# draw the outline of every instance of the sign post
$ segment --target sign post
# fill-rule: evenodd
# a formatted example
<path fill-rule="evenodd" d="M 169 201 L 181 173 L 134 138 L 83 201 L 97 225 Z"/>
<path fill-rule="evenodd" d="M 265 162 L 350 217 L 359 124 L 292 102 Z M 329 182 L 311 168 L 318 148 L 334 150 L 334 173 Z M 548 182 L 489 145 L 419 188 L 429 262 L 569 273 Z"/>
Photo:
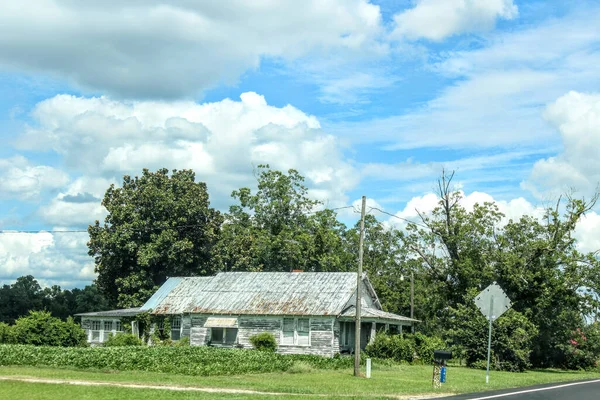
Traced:
<path fill-rule="evenodd" d="M 489 384 L 491 353 L 492 323 L 494 319 L 496 319 L 511 307 L 511 302 L 500 286 L 495 282 L 482 291 L 474 300 L 475 303 L 482 313 L 489 321 L 488 345 L 486 377 L 486 384 Z"/>

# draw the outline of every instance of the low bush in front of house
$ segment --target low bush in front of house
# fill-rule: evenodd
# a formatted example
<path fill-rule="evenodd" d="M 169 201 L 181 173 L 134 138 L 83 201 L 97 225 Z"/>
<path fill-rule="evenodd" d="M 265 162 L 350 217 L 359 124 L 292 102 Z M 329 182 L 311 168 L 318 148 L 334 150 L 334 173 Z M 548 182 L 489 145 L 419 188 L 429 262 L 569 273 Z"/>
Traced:
<path fill-rule="evenodd" d="M 282 355 L 271 352 L 242 349 L 223 349 L 207 347 L 173 346 L 131 346 L 121 347 L 61 348 L 45 346 L 11 345 L 0 345 L 0 365 L 41 366 L 83 369 L 134 371 L 145 371 L 194 375 L 230 375 L 239 374 L 296 371 L 300 361 L 305 369 L 309 366 L 315 369 L 330 369 L 351 368 L 353 364 L 353 357 L 338 357 L 330 358 L 306 355 Z"/>
<path fill-rule="evenodd" d="M 121 333 L 121 332 L 114 335 L 109 335 L 108 339 L 103 343 L 103 346 L 108 347 L 136 346 L 143 346 L 143 341 L 134 335 L 127 333 Z"/>
<path fill-rule="evenodd" d="M 268 332 L 263 332 L 252 336 L 251 335 L 249 339 L 254 348 L 258 350 L 263 351 L 275 352 L 277 347 L 277 343 L 274 335 Z"/>

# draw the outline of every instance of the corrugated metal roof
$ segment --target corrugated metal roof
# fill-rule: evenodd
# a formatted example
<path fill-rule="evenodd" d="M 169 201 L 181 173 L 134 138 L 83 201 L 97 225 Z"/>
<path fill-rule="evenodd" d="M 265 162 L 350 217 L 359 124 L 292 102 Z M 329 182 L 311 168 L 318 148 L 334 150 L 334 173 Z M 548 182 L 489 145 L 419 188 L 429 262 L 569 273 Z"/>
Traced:
<path fill-rule="evenodd" d="M 134 316 L 140 313 L 140 307 L 135 308 L 121 309 L 104 311 L 94 312 L 83 313 L 75 314 L 75 316 L 88 317 L 123 317 Z"/>
<path fill-rule="evenodd" d="M 185 312 L 213 314 L 242 314 L 301 315 L 338 315 L 356 288 L 356 273 L 322 272 L 306 272 L 298 273 L 276 272 L 225 272 L 212 277 L 198 278 L 184 278 L 152 311 L 156 314 L 176 314 Z"/>
<path fill-rule="evenodd" d="M 179 282 L 164 296 L 161 302 L 152 307 L 152 314 L 180 314 L 186 312 L 188 306 L 198 294 L 203 292 L 215 277 L 187 277 L 183 278 L 178 278 Z"/>
<path fill-rule="evenodd" d="M 378 309 L 367 307 L 361 307 L 361 318 L 383 319 L 388 320 L 400 321 L 405 322 L 420 322 L 419 320 L 413 319 L 395 314 L 386 312 Z M 355 306 L 350 306 L 339 316 L 342 317 L 354 318 L 356 314 L 356 310 Z"/>
<path fill-rule="evenodd" d="M 147 311 L 152 310 L 158 306 L 164 299 L 184 278 L 178 277 L 172 277 L 167 280 L 151 297 L 140 309 L 142 311 Z"/>

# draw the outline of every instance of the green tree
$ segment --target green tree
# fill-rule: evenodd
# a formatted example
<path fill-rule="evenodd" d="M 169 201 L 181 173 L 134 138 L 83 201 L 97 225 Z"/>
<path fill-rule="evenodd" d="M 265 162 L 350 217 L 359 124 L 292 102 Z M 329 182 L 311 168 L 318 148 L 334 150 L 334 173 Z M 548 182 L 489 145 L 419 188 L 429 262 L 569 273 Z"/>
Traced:
<path fill-rule="evenodd" d="M 430 302 L 436 306 L 426 318 L 439 320 L 439 329 L 448 330 L 469 329 L 460 325 L 460 319 L 449 318 L 450 313 L 473 300 L 466 294 L 480 291 L 495 280 L 501 285 L 513 302 L 513 309 L 535 326 L 537 333 L 532 343 L 531 363 L 536 366 L 559 366 L 564 356 L 562 345 L 568 341 L 570 332 L 584 324 L 584 316 L 589 314 L 594 303 L 580 290 L 595 284 L 591 277 L 600 275 L 600 261 L 592 254 L 582 254 L 578 251 L 573 233 L 580 219 L 595 204 L 597 197 L 588 202 L 568 197 L 564 205 L 560 199 L 555 207 L 547 210 L 543 221 L 527 215 L 502 227 L 503 216 L 494 203 L 476 204 L 471 212 L 461 205 L 462 194 L 451 189 L 452 174 L 444 174 L 438 184 L 439 206 L 429 215 L 421 215 L 420 222 L 409 224 L 403 240 L 406 247 L 425 269 L 435 291 Z"/>
<path fill-rule="evenodd" d="M 230 211 L 223 226 L 221 240 L 215 251 L 215 259 L 221 271 L 243 270 L 248 271 L 289 271 L 293 269 L 302 269 L 308 271 L 338 271 L 347 269 L 347 259 L 344 254 L 343 233 L 346 227 L 337 221 L 335 212 L 330 210 L 314 211 L 323 204 L 310 198 L 302 176 L 296 170 L 290 170 L 286 173 L 270 170 L 268 165 L 260 165 L 258 177 L 258 189 L 255 194 L 248 188 L 242 188 L 233 192 L 232 197 L 239 203 L 230 207 Z"/>
<path fill-rule="evenodd" d="M 211 257 L 214 245 L 218 241 L 222 218 L 219 212 L 210 207 L 208 191 L 204 183 L 195 181 L 195 173 L 190 170 L 173 170 L 171 176 L 166 168 L 153 172 L 144 169 L 141 177 L 124 176 L 122 187 L 118 188 L 113 185 L 108 189 L 101 204 L 109 211 L 103 225 L 98 221 L 87 229 L 90 235 L 89 254 L 95 258 L 98 287 L 110 302 L 121 307 L 139 306 L 170 276 L 186 276 L 209 275 L 215 272 Z"/>
<path fill-rule="evenodd" d="M 13 323 L 18 318 L 22 316 L 27 315 L 30 310 L 39 310 L 43 309 L 43 292 L 37 280 L 31 275 L 18 277 L 16 281 L 13 285 L 4 285 L 0 290 L 0 322 Z"/>

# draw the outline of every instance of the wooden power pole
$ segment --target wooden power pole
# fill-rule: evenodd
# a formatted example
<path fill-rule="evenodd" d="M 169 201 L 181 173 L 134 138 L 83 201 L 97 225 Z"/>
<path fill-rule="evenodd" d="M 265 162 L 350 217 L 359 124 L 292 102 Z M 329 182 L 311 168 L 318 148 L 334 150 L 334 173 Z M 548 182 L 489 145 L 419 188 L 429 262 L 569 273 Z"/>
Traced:
<path fill-rule="evenodd" d="M 354 372 L 354 376 L 360 376 L 360 349 L 361 317 L 361 292 L 363 256 L 364 229 L 364 225 L 366 202 L 366 197 L 362 195 L 361 219 L 359 241 L 359 258 L 357 278 L 356 300 L 355 333 L 355 349 Z"/>

